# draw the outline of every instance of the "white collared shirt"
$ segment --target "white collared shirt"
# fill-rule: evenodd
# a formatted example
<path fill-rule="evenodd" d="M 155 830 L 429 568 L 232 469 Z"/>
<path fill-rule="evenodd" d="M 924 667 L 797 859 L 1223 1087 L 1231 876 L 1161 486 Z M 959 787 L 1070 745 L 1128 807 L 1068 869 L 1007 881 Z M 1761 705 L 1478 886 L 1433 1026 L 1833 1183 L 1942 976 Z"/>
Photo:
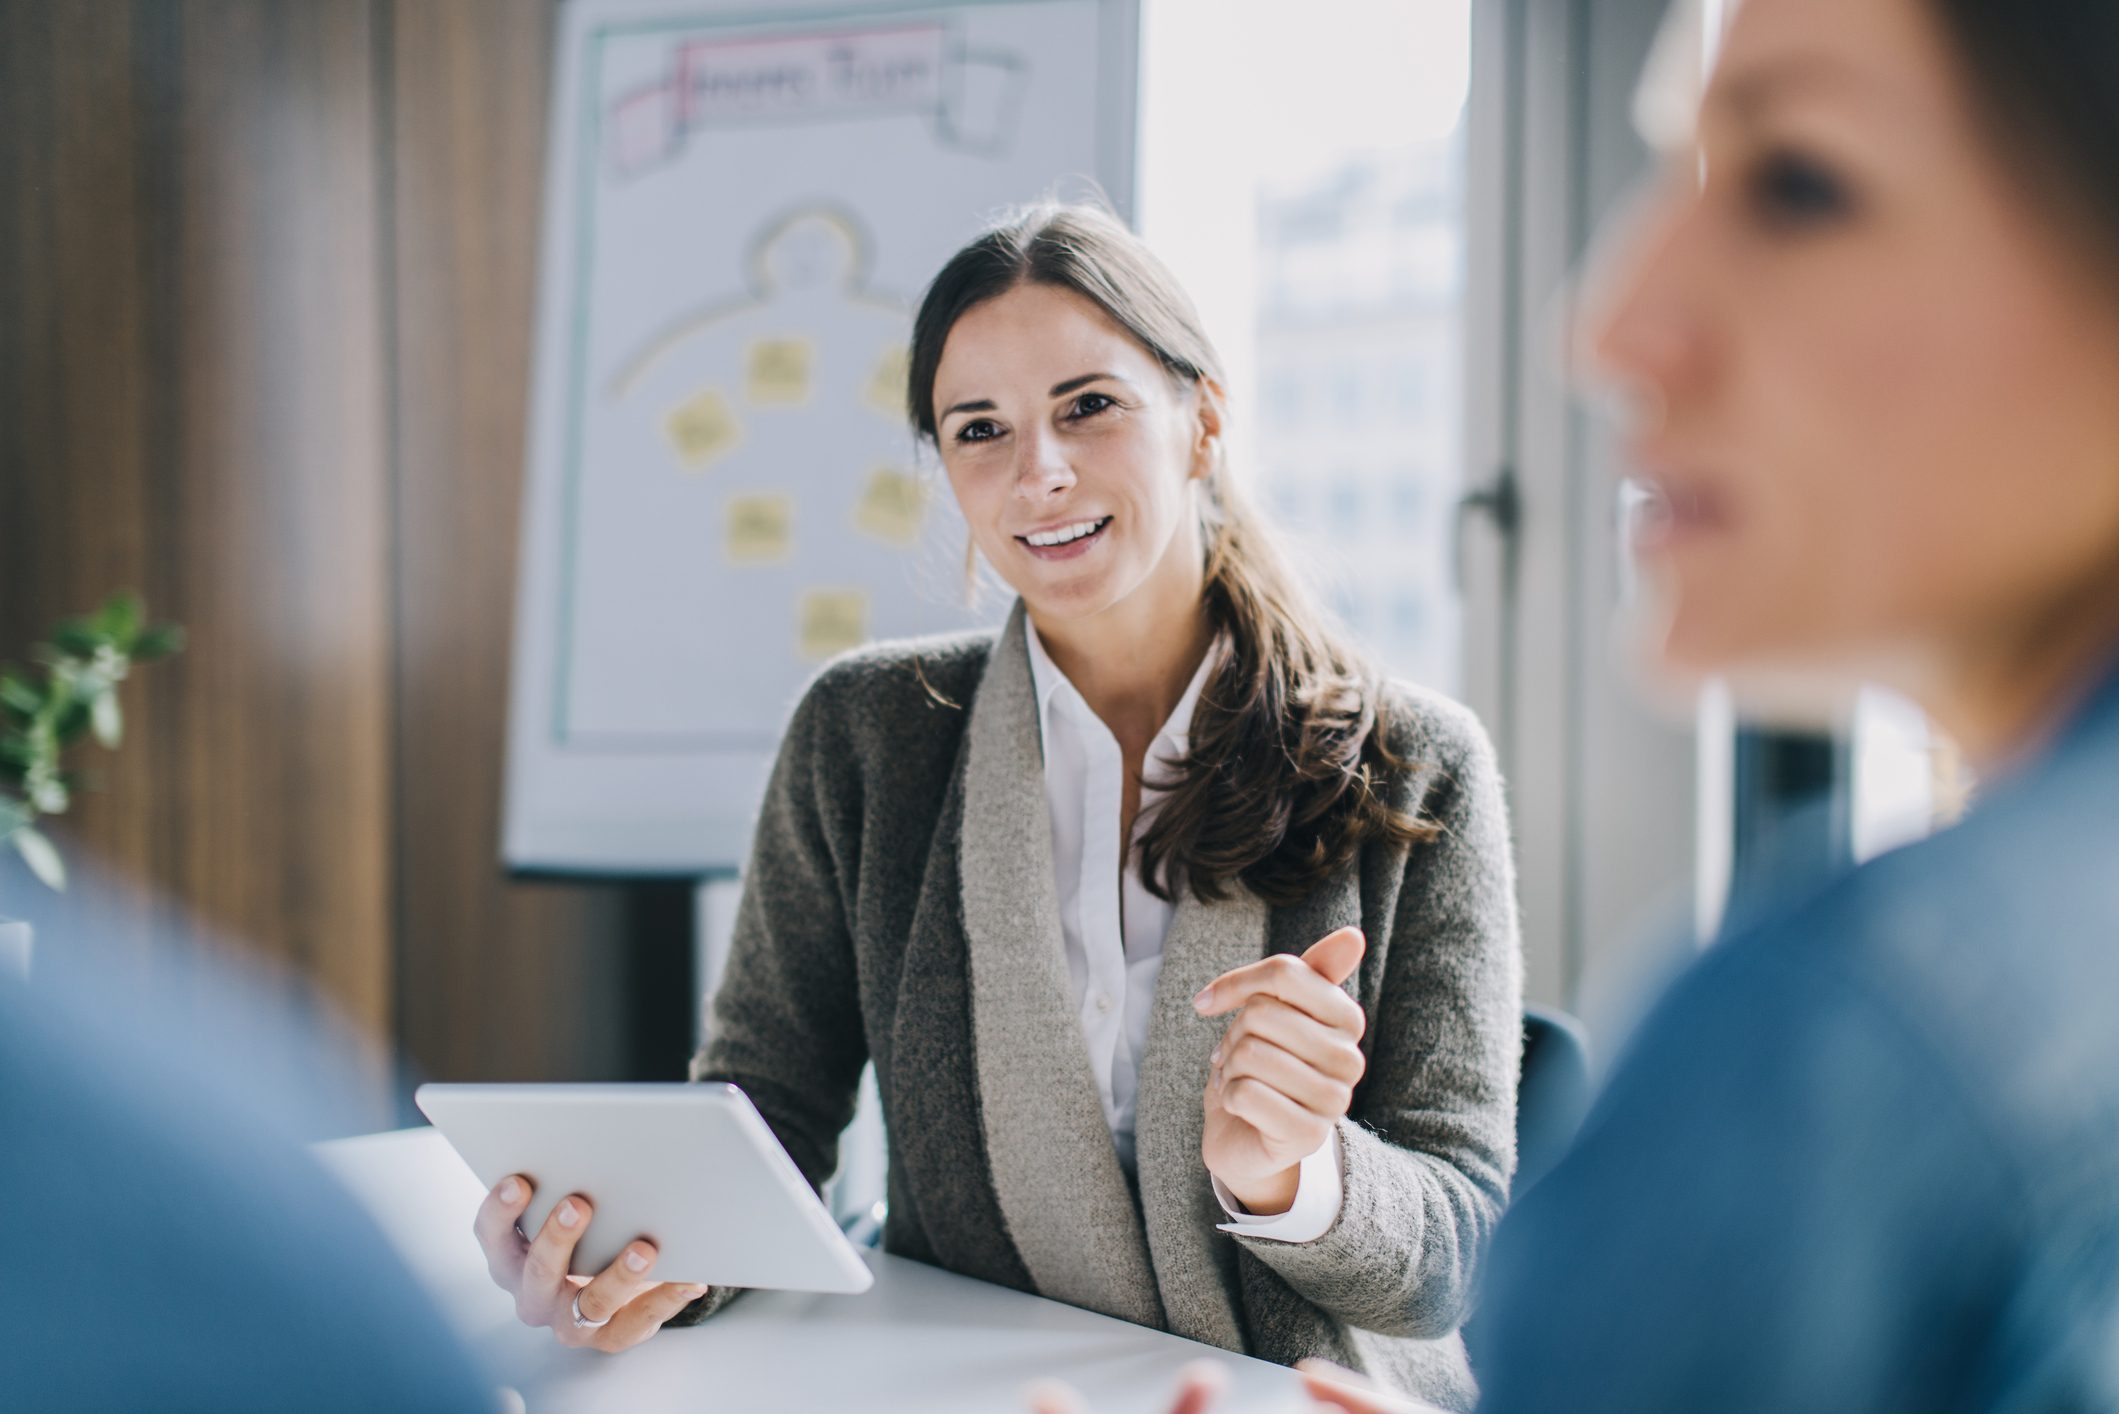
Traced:
<path fill-rule="evenodd" d="M 1173 903 L 1156 897 L 1143 883 L 1133 851 L 1163 793 L 1155 784 L 1187 750 L 1192 712 L 1221 645 L 1209 651 L 1146 753 L 1141 804 L 1127 849 L 1120 848 L 1125 766 L 1117 740 L 1048 655 L 1033 625 L 1027 638 L 1044 752 L 1044 771 L 1059 910 L 1073 997 L 1101 1104 L 1122 1164 L 1129 1174 L 1135 1171 L 1135 1115 L 1139 1075 Z M 1217 1179 L 1216 1195 L 1232 1220 L 1222 1230 L 1296 1243 L 1321 1237 L 1336 1220 L 1343 1196 L 1336 1128 L 1328 1142 L 1301 1163 L 1296 1199 L 1287 1213 L 1260 1218 L 1247 1214 Z"/>

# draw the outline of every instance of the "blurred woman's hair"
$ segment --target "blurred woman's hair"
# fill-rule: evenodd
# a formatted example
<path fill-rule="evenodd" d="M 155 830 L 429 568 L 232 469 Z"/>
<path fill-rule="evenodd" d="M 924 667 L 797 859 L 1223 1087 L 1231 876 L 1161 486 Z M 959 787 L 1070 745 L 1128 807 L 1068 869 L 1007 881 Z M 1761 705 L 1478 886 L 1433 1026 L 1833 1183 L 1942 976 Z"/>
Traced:
<path fill-rule="evenodd" d="M 2119 5 L 2112 0 L 1933 0 L 1933 11 L 1956 54 L 1957 66 L 1993 136 L 2002 162 L 2027 181 L 2031 195 L 2059 215 L 2107 266 L 2119 291 L 2119 79 Z"/>
<path fill-rule="evenodd" d="M 1409 765 L 1390 753 L 1383 683 L 1364 657 L 1322 614 L 1224 465 L 1215 466 L 1198 498 L 1209 616 L 1230 649 L 1195 709 L 1188 750 L 1141 840 L 1143 881 L 1164 899 L 1187 887 L 1201 899 L 1220 898 L 1237 879 L 1271 904 L 1299 901 L 1373 839 L 1403 845 L 1432 837 L 1433 828 L 1390 804 L 1389 780 Z M 1094 206 L 1050 203 L 1027 208 L 990 228 L 951 258 L 929 287 L 915 320 L 909 364 L 909 416 L 921 436 L 938 439 L 933 387 L 948 333 L 967 311 L 1018 286 L 1036 284 L 1069 290 L 1091 301 L 1156 359 L 1177 388 L 1224 384 L 1222 365 L 1187 294 L 1143 242 L 1110 213 Z"/>

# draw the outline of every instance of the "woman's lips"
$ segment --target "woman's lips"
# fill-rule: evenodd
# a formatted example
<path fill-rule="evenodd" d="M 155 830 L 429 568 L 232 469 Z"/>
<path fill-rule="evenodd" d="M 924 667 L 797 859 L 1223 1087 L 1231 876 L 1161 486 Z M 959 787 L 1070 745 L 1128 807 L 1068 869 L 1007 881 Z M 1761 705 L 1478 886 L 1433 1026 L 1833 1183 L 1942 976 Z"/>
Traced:
<path fill-rule="evenodd" d="M 1726 532 L 1734 526 L 1727 500 L 1717 489 L 1699 480 L 1652 473 L 1631 479 L 1629 542 L 1637 553 L 1655 553 L 1674 549 L 1696 539 Z"/>
<path fill-rule="evenodd" d="M 1030 554 L 1042 560 L 1051 561 L 1061 561 L 1079 557 L 1087 553 L 1098 544 L 1111 527 L 1114 518 L 1106 516 L 1096 530 L 1062 544 L 1049 546 L 1032 545 L 1023 535 L 1015 537 L 1019 545 Z"/>

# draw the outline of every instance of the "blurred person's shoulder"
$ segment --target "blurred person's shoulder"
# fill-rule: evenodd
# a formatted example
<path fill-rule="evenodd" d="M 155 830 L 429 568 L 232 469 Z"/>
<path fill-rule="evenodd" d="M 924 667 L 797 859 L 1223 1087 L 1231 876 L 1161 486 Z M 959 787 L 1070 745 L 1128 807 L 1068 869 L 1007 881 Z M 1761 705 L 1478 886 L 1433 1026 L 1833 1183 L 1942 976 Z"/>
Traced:
<path fill-rule="evenodd" d="M 1856 994 L 1873 1022 L 1968 1120 L 1968 1131 L 2014 1177 L 2032 1232 L 2096 1225 L 2119 1236 L 2119 896 L 2119 697 L 2107 691 L 2041 761 L 1997 788 L 1959 824 L 1868 863 L 1786 913 L 1722 944 L 1746 973 L 1781 975 L 1785 987 Z M 1922 1114 L 1870 1116 L 1879 1126 L 1913 1128 L 1927 1121 Z"/>
<path fill-rule="evenodd" d="M 1779 1018 L 1740 1060 L 1788 1105 L 1778 1112 L 1791 1141 L 1844 1177 L 1831 1199 L 1903 1238 L 1893 1270 L 1865 1275 L 1892 1282 L 1910 1308 L 1922 1299 L 1990 1313 L 1965 1354 L 1998 1389 L 2035 1404 L 2048 1383 L 2072 1392 L 2086 1408 L 2119 1398 L 2119 1369 L 2110 1358 L 2119 1336 L 2119 1019 L 2119 714 L 2108 707 L 2019 780 L 1998 788 L 1960 824 L 1860 867 L 1785 914 L 1717 946 L 1703 962 L 1691 1000 L 1723 1019 L 1760 1006 Z M 1904 1254 L 1926 1244 L 1949 1259 L 1925 1262 Z"/>
<path fill-rule="evenodd" d="M 0 1204 L 19 1215 L 0 1288 L 0 1327 L 8 1331 L 9 1358 L 0 1364 L 0 1403 L 25 1409 L 411 1410 L 474 1411 L 493 1407 L 483 1376 L 455 1339 L 440 1308 L 406 1270 L 375 1225 L 305 1152 L 252 1117 L 249 1097 L 216 1089 L 216 1074 L 179 1049 L 109 1044 L 125 1032 L 124 1016 L 87 1018 L 80 1007 L 130 1005 L 116 988 L 84 997 L 0 978 L 0 1130 L 10 1146 L 0 1169 Z M 202 971 L 189 977 L 192 995 L 213 981 Z M 140 1034 L 160 1033 L 143 1017 Z"/>

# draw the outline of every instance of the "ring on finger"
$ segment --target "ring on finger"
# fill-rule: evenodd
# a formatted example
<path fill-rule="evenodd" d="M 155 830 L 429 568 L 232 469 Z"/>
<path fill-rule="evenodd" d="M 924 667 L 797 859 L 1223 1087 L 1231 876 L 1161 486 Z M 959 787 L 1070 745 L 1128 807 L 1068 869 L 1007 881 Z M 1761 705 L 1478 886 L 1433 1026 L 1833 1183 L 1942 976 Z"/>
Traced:
<path fill-rule="evenodd" d="M 583 1314 L 580 1302 L 580 1294 L 577 1290 L 572 1300 L 571 1307 L 572 1321 L 577 1330 L 597 1330 L 609 1324 L 611 1317 L 607 1316 L 600 1320 L 589 1320 Z"/>

